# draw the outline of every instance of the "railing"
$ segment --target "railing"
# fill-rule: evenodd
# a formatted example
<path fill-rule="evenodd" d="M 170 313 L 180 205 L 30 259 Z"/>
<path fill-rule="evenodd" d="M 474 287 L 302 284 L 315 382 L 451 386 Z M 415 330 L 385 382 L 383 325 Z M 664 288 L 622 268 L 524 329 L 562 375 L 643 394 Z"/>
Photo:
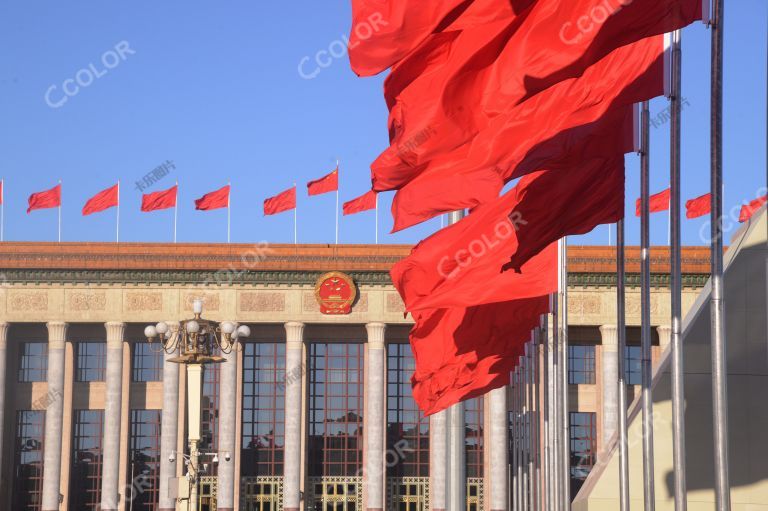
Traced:
<path fill-rule="evenodd" d="M 217 476 L 200 476 L 199 493 L 199 511 L 216 511 L 217 507 Z"/>
<path fill-rule="evenodd" d="M 363 488 L 362 477 L 311 477 L 307 488 L 306 511 L 361 511 L 363 502 L 362 493 Z"/>
<path fill-rule="evenodd" d="M 466 496 L 467 500 L 467 511 L 482 511 L 484 508 L 484 482 L 483 478 L 467 478 Z"/>

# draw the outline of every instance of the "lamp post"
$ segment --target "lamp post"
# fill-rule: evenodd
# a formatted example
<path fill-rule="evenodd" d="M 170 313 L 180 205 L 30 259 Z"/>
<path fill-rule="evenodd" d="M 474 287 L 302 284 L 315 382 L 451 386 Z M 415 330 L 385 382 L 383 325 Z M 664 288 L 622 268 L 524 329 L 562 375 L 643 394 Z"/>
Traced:
<path fill-rule="evenodd" d="M 219 323 L 202 318 L 203 302 L 198 299 L 193 302 L 194 318 L 181 323 L 178 330 L 173 332 L 165 322 L 147 326 L 144 331 L 149 343 L 159 342 L 166 353 L 178 355 L 168 361 L 185 365 L 187 374 L 188 420 L 188 434 L 189 458 L 185 460 L 187 464 L 187 478 L 190 484 L 189 511 L 198 510 L 199 462 L 200 454 L 198 450 L 201 434 L 202 371 L 204 365 L 224 362 L 225 358 L 213 354 L 216 348 L 226 354 L 231 353 L 237 344 L 240 337 L 245 338 L 250 336 L 250 328 L 245 325 L 240 325 L 230 322 Z"/>

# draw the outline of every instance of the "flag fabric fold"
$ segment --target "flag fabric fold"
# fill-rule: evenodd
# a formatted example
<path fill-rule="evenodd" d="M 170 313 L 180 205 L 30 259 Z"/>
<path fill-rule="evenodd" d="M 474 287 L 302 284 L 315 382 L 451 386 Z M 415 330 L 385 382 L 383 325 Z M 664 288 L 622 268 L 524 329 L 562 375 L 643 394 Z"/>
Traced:
<path fill-rule="evenodd" d="M 143 195 L 141 209 L 142 212 L 149 212 L 167 209 L 176 207 L 177 203 L 178 189 L 178 185 L 174 185 L 174 186 L 166 190 L 151 193 Z"/>
<path fill-rule="evenodd" d="M 31 194 L 28 199 L 28 207 L 27 211 L 28 215 L 32 211 L 42 209 L 46 209 L 60 207 L 62 202 L 61 197 L 62 185 L 59 184 L 48 190 Z"/>
<path fill-rule="evenodd" d="M 328 174 L 320 178 L 307 183 L 308 195 L 312 196 L 337 191 L 339 190 L 338 181 L 338 168 Z"/>
<path fill-rule="evenodd" d="M 671 191 L 669 188 L 665 190 L 650 196 L 649 201 L 650 213 L 654 213 L 669 210 L 670 206 L 670 195 Z M 642 201 L 639 197 L 636 201 L 636 216 L 640 217 L 642 213 L 641 209 L 642 205 Z"/>
<path fill-rule="evenodd" d="M 286 211 L 296 209 L 296 188 L 295 186 L 277 195 L 267 199 L 264 202 L 264 215 L 274 215 Z"/>
<path fill-rule="evenodd" d="M 711 211 L 711 193 L 708 193 L 696 198 L 686 201 L 686 216 L 688 219 L 692 219 L 700 217 L 710 213 Z"/>
<path fill-rule="evenodd" d="M 377 193 L 373 191 L 369 191 L 364 194 L 343 204 L 343 215 L 350 215 L 374 209 L 377 207 Z"/>
<path fill-rule="evenodd" d="M 100 212 L 119 205 L 119 183 L 100 192 L 89 199 L 84 206 L 82 210 L 82 215 L 85 216 Z"/>
<path fill-rule="evenodd" d="M 195 200 L 195 210 L 206 211 L 224 208 L 228 208 L 230 205 L 230 198 L 231 186 L 227 185 L 217 190 L 209 193 L 208 193 Z"/>
<path fill-rule="evenodd" d="M 752 201 L 747 205 L 743 205 L 740 211 L 739 222 L 742 223 L 747 222 L 768 200 L 768 196 L 763 196 L 763 197 L 756 199 Z"/>
<path fill-rule="evenodd" d="M 520 356 L 524 354 L 524 344 L 531 339 L 531 330 L 539 324 L 540 316 L 549 312 L 549 296 L 531 298 L 481 305 L 465 308 L 452 308 L 421 311 L 414 314 L 415 324 L 409 337 L 416 363 L 416 369 L 411 379 L 414 399 L 419 407 L 427 416 L 445 409 L 456 403 L 481 395 L 508 384 L 511 372 L 518 365 Z"/>

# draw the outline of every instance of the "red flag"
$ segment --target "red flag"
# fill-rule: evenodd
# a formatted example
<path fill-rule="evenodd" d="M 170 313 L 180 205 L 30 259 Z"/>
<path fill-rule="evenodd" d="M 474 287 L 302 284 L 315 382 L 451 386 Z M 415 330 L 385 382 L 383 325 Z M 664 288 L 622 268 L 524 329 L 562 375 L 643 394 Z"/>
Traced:
<path fill-rule="evenodd" d="M 264 201 L 264 215 L 272 215 L 297 208 L 296 207 L 296 188 L 295 186 L 273 197 L 269 198 Z"/>
<path fill-rule="evenodd" d="M 34 210 L 61 207 L 61 184 L 59 184 L 54 187 L 45 191 L 31 194 L 28 199 L 28 205 L 27 214 Z"/>
<path fill-rule="evenodd" d="M 380 156 L 373 168 L 377 178 L 387 169 L 401 165 L 416 166 L 443 152 L 468 142 L 495 117 L 508 108 L 564 80 L 580 76 L 592 65 L 616 49 L 631 43 L 687 25 L 701 16 L 701 0 L 651 0 L 610 7 L 602 0 L 579 0 L 563 3 L 559 0 L 540 0 L 523 14 L 505 25 L 478 26 L 455 33 L 436 34 L 394 68 L 385 85 L 385 93 L 390 111 L 391 147 Z M 593 22 L 584 13 L 603 13 L 608 18 Z M 379 187 L 377 183 L 376 190 L 395 189 Z"/>
<path fill-rule="evenodd" d="M 650 196 L 649 200 L 650 212 L 653 213 L 669 210 L 670 206 L 670 189 L 666 189 L 666 190 Z M 636 216 L 641 217 L 641 200 L 639 197 L 636 201 Z"/>
<path fill-rule="evenodd" d="M 105 210 L 119 205 L 119 184 L 117 184 L 100 192 L 87 201 L 82 210 L 82 215 L 85 216 Z"/>
<path fill-rule="evenodd" d="M 743 223 L 748 221 L 768 200 L 768 195 L 763 197 L 759 198 L 752 201 L 748 204 L 742 206 L 740 213 L 739 222 Z"/>
<path fill-rule="evenodd" d="M 167 190 L 144 194 L 142 197 L 141 211 L 146 212 L 150 212 L 158 210 L 162 210 L 176 207 L 177 203 L 178 185 L 175 185 Z"/>
<path fill-rule="evenodd" d="M 350 215 L 377 208 L 377 192 L 369 191 L 364 194 L 343 204 L 343 215 Z"/>
<path fill-rule="evenodd" d="M 230 204 L 230 194 L 231 186 L 227 185 L 217 190 L 206 194 L 200 198 L 195 200 L 195 204 L 196 210 L 206 211 L 223 208 L 228 208 Z"/>
<path fill-rule="evenodd" d="M 416 362 L 416 369 L 412 377 L 413 395 L 419 407 L 428 415 L 435 413 L 457 403 L 486 393 L 509 383 L 509 375 L 519 362 L 519 358 L 524 352 L 524 344 L 530 340 L 531 330 L 539 324 L 540 316 L 548 312 L 549 296 L 542 296 L 528 299 L 508 301 L 465 308 L 454 308 L 423 311 L 415 314 L 416 323 L 411 332 L 410 340 Z"/>
<path fill-rule="evenodd" d="M 330 173 L 316 180 L 311 181 L 307 183 L 308 195 L 312 196 L 335 191 L 338 191 L 338 168 Z"/>
<path fill-rule="evenodd" d="M 490 120 L 487 126 L 468 144 L 447 153 L 442 146 L 442 132 L 432 133 L 427 142 L 410 146 L 407 151 L 385 153 L 371 165 L 375 190 L 380 191 L 402 188 L 424 172 L 433 172 L 443 174 L 461 169 L 465 171 L 495 169 L 503 179 L 508 180 L 539 169 L 531 163 L 550 156 L 550 150 L 562 150 L 564 145 L 551 142 L 570 130 L 585 129 L 599 125 L 599 121 L 611 112 L 663 93 L 663 36 L 655 36 L 618 49 L 584 72 L 580 77 L 563 81 L 518 105 L 513 105 Z M 437 157 L 436 149 L 443 153 Z"/>
<path fill-rule="evenodd" d="M 686 216 L 688 219 L 692 219 L 700 217 L 710 213 L 711 211 L 711 193 L 708 193 L 697 198 L 689 200 L 685 203 L 686 209 Z"/>
<path fill-rule="evenodd" d="M 433 0 L 407 0 L 382 2 L 377 0 L 352 0 L 352 25 L 348 48 L 351 66 L 354 72 L 360 76 L 371 76 L 377 74 L 394 65 L 433 33 L 448 30 L 457 30 L 469 25 L 482 25 L 505 16 L 512 16 L 515 10 L 519 11 L 532 0 Z"/>

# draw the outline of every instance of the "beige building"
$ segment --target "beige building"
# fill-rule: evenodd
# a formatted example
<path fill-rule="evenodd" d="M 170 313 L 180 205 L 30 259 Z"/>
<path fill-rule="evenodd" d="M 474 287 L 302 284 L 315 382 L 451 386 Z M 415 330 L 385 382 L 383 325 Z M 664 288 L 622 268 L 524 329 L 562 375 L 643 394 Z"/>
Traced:
<path fill-rule="evenodd" d="M 0 421 L 2 446 L 0 510 L 168 510 L 176 507 L 174 478 L 185 475 L 185 374 L 142 335 L 145 326 L 159 321 L 176 322 L 190 318 L 193 299 L 204 300 L 204 317 L 250 325 L 252 334 L 224 364 L 205 367 L 203 404 L 204 458 L 201 510 L 301 510 L 429 510 L 445 485 L 430 483 L 430 460 L 446 455 L 430 444 L 430 421 L 419 413 L 410 395 L 409 379 L 414 363 L 408 341 L 409 319 L 387 273 L 392 264 L 409 252 L 407 246 L 300 246 L 4 243 L 0 245 Z M 572 470 L 576 490 L 615 430 L 614 410 L 617 390 L 602 383 L 616 380 L 615 250 L 608 247 L 570 247 L 569 252 L 570 389 L 572 445 L 580 464 Z M 487 442 L 492 420 L 509 422 L 509 413 L 495 413 L 487 396 L 466 403 L 466 469 L 469 509 L 492 511 L 484 490 L 492 467 Z M 654 359 L 658 359 L 669 339 L 668 251 L 661 247 L 652 252 Z M 358 292 L 349 314 L 324 315 L 315 292 L 318 277 L 332 270 L 350 275 Z M 639 382 L 639 251 L 629 248 L 627 309 L 629 382 Z M 684 311 L 691 307 L 709 277 L 708 248 L 688 248 L 683 251 Z"/>

